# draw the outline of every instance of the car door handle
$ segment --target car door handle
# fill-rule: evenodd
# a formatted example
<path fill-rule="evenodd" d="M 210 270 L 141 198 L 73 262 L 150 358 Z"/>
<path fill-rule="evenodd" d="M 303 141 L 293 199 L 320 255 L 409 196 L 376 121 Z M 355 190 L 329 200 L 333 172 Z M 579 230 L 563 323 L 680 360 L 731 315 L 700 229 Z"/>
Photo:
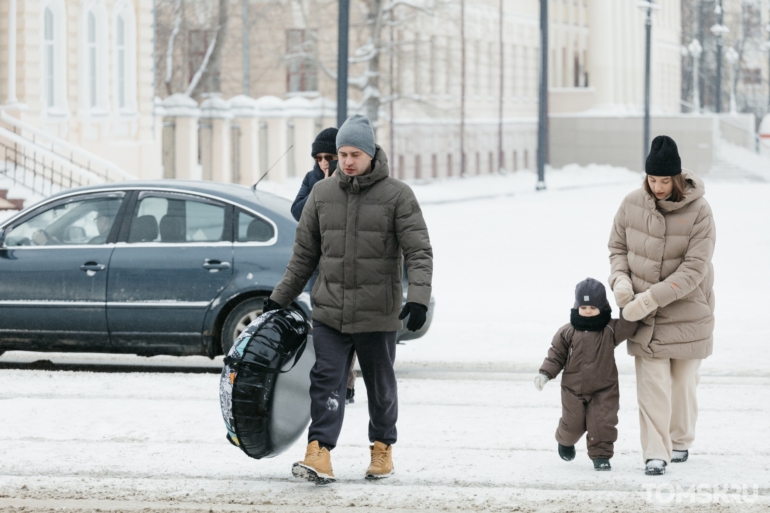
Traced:
<path fill-rule="evenodd" d="M 104 271 L 106 268 L 106 266 L 102 264 L 99 264 L 95 262 L 86 262 L 86 263 L 80 266 L 80 270 L 86 272 L 90 271 L 94 272 L 99 271 Z"/>
<path fill-rule="evenodd" d="M 222 262 L 218 260 L 205 259 L 204 263 L 202 267 L 207 270 L 211 271 L 215 271 L 227 269 L 231 267 L 230 263 L 226 262 Z"/>

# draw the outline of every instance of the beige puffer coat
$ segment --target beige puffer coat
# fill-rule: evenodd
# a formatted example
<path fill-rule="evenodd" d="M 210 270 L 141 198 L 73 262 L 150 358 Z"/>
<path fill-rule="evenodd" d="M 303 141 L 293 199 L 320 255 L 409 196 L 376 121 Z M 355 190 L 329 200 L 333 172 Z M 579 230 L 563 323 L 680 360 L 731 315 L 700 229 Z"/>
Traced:
<path fill-rule="evenodd" d="M 682 169 L 688 186 L 685 192 L 685 199 L 679 202 L 657 201 L 642 188 L 633 191 L 625 198 L 616 215 L 609 242 L 611 269 L 610 286 L 614 289 L 617 280 L 623 276 L 630 277 L 635 294 L 649 290 L 660 307 L 640 322 L 638 330 L 628 341 L 628 351 L 630 355 L 679 359 L 703 359 L 712 354 L 715 300 L 713 291 L 714 273 L 712 262 L 716 233 L 711 209 L 704 197 L 705 190 L 703 181 L 690 171 Z"/>
<path fill-rule="evenodd" d="M 384 151 L 378 145 L 371 173 L 351 178 L 337 171 L 333 177 L 316 183 L 309 195 L 299 221 L 292 255 L 283 279 L 274 289 L 271 298 L 283 307 L 298 296 L 317 267 L 319 274 L 311 294 L 314 302 L 312 318 L 343 333 L 354 333 L 398 330 L 403 326 L 398 316 L 402 306 L 402 251 L 409 282 L 407 301 L 429 306 L 431 291 L 433 256 L 427 228 L 419 205 L 410 187 L 389 175 L 388 159 Z"/>

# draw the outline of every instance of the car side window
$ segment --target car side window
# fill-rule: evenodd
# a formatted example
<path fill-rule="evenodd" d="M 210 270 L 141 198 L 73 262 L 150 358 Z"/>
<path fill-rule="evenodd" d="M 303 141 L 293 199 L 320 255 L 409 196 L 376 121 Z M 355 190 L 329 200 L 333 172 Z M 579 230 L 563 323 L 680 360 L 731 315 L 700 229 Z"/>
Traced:
<path fill-rule="evenodd" d="M 11 229 L 6 236 L 5 245 L 9 247 L 18 246 L 36 246 L 105 244 L 113 225 L 119 208 L 123 200 L 123 193 L 114 193 L 107 196 L 82 199 L 73 198 L 69 201 L 59 202 Z"/>
<path fill-rule="evenodd" d="M 238 228 L 237 239 L 238 242 L 266 242 L 272 239 L 275 235 L 275 231 L 272 225 L 266 220 L 260 217 L 249 214 L 241 210 L 237 210 L 237 224 Z"/>
<path fill-rule="evenodd" d="M 216 242 L 225 240 L 225 209 L 223 205 L 175 196 L 159 196 L 149 195 L 140 198 L 133 217 L 128 239 L 129 243 L 149 242 L 172 243 L 207 242 Z"/>

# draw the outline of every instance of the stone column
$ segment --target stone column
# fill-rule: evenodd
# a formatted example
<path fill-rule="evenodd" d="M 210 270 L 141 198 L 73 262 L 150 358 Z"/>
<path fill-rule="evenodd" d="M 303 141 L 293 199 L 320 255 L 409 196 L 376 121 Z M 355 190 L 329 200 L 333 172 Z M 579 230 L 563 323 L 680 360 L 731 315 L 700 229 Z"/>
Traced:
<path fill-rule="evenodd" d="M 613 64 L 615 52 L 621 51 L 613 35 L 615 31 L 614 26 L 615 20 L 614 13 L 616 0 L 592 0 L 589 5 L 589 36 L 588 57 L 589 85 L 595 89 L 595 106 L 607 106 L 615 104 L 617 93 L 614 88 L 615 78 L 614 74 L 618 72 Z"/>
<path fill-rule="evenodd" d="M 16 96 L 16 58 L 17 46 L 16 39 L 17 29 L 16 25 L 17 17 L 17 0 L 9 0 L 8 25 L 8 54 L 7 77 L 6 105 L 13 105 L 18 103 Z"/>
<path fill-rule="evenodd" d="M 201 119 L 206 119 L 210 121 L 212 133 L 211 144 L 211 159 L 212 169 L 211 180 L 226 183 L 232 183 L 231 159 L 230 120 L 233 118 L 228 105 L 218 94 L 210 97 L 201 103 Z"/>
<path fill-rule="evenodd" d="M 197 103 L 187 95 L 177 93 L 166 98 L 162 103 L 166 116 L 164 123 L 173 123 L 174 133 L 173 170 L 164 170 L 164 176 L 182 179 L 201 179 L 201 171 L 198 159 L 198 122 L 200 114 Z"/>
<path fill-rule="evenodd" d="M 257 117 L 257 107 L 254 99 L 244 95 L 238 95 L 228 101 L 233 118 L 233 122 L 238 124 L 240 128 L 240 135 L 239 156 L 241 185 L 252 185 L 260 179 L 259 166 L 259 121 Z"/>
<path fill-rule="evenodd" d="M 321 130 L 316 130 L 316 119 L 317 109 L 307 98 L 295 97 L 286 101 L 286 112 L 287 120 L 293 124 L 293 139 L 294 147 L 289 153 L 293 157 L 288 163 L 293 164 L 293 168 L 288 169 L 289 176 L 302 177 L 312 169 L 314 163 L 311 157 L 312 144 L 317 134 Z"/>
<path fill-rule="evenodd" d="M 266 158 L 262 160 L 266 164 L 260 167 L 260 176 L 270 170 L 266 179 L 283 184 L 288 176 L 287 167 L 287 159 L 285 154 L 287 149 L 287 121 L 285 117 L 285 102 L 276 96 L 265 96 L 256 100 L 257 111 L 260 121 L 266 125 L 267 133 Z"/>

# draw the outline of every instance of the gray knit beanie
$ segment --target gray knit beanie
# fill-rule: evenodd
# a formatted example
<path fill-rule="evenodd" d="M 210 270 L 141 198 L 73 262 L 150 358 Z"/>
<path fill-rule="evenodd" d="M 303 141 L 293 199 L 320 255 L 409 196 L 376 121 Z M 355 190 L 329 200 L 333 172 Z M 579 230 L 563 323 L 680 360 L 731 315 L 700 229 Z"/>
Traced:
<path fill-rule="evenodd" d="M 360 149 L 372 157 L 374 157 L 375 151 L 375 136 L 368 117 L 358 114 L 347 119 L 339 129 L 336 139 L 336 144 L 337 150 L 344 146 L 352 146 Z"/>
<path fill-rule="evenodd" d="M 609 309 L 609 304 L 607 300 L 605 286 L 600 282 L 592 278 L 587 278 L 576 285 L 575 293 L 575 301 L 574 308 L 578 308 L 581 306 L 593 306 L 600 310 Z"/>

